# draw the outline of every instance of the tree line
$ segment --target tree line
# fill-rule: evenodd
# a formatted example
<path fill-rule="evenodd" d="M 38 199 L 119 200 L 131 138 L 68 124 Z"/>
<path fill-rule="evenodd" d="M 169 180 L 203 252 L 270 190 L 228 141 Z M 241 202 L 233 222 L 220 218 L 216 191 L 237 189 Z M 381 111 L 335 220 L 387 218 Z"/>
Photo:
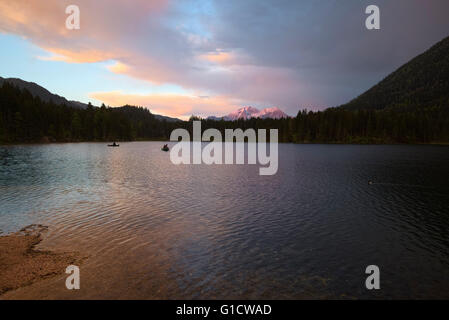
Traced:
<path fill-rule="evenodd" d="M 146 108 L 131 106 L 112 108 L 104 106 L 94 107 L 90 104 L 85 110 L 44 101 L 28 92 L 5 82 L 0 89 L 0 143 L 57 142 L 106 141 L 168 140 L 173 129 L 182 128 L 192 131 L 191 121 L 200 119 L 194 116 L 188 121 L 174 122 L 158 119 Z M 202 119 L 202 130 L 215 127 L 224 135 L 224 129 L 279 129 L 279 142 L 302 143 L 449 143 L 449 108 L 441 105 L 430 106 L 425 107 L 391 108 L 379 110 L 373 108 L 357 110 L 339 107 L 327 109 L 323 111 L 312 111 L 302 110 L 294 117 L 282 119 L 255 119 L 231 121 L 218 121 Z"/>
<path fill-rule="evenodd" d="M 0 143 L 38 142 L 61 142 L 131 140 L 166 139 L 173 128 L 165 121 L 159 121 L 147 108 L 127 106 L 117 108 L 110 108 L 103 105 L 99 107 L 93 107 L 90 103 L 86 109 L 76 108 L 50 102 L 43 101 L 38 97 L 34 97 L 27 89 L 21 90 L 6 81 L 0 89 Z"/>

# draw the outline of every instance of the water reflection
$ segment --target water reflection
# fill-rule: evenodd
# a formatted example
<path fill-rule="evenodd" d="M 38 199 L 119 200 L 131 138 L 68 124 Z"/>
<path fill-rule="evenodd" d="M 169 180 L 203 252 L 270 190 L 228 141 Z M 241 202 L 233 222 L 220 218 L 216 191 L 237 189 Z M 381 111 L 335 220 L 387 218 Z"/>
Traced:
<path fill-rule="evenodd" d="M 448 298 L 449 227 L 448 148 L 429 146 L 381 146 L 279 145 L 279 172 L 273 176 L 259 176 L 258 165 L 172 165 L 168 153 L 160 152 L 160 142 L 121 143 L 120 148 L 106 148 L 104 144 L 65 144 L 0 147 L 0 230 L 10 232 L 32 223 L 48 224 L 49 230 L 42 248 L 82 252 L 90 257 L 83 266 L 83 291 L 75 294 L 81 298 L 388 298 Z M 60 288 L 59 278 L 29 287 L 25 293 L 33 297 L 74 298 Z M 379 264 L 382 274 L 382 291 L 369 293 L 364 287 L 365 269 L 368 264 Z"/>

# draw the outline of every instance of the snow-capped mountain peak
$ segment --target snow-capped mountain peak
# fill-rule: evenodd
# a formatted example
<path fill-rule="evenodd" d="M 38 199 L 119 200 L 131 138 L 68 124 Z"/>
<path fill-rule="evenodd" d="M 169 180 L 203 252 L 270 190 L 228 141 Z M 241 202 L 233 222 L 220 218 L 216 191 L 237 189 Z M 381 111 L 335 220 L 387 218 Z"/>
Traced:
<path fill-rule="evenodd" d="M 253 117 L 260 112 L 259 110 L 253 107 L 249 106 L 245 107 L 243 107 L 233 112 L 232 112 L 225 117 L 229 118 L 230 120 L 245 119 L 243 120 L 249 119 Z"/>
<path fill-rule="evenodd" d="M 262 118 L 270 118 L 274 119 L 287 118 L 288 116 L 281 110 L 277 107 L 274 107 L 270 108 L 266 108 L 260 111 L 257 115 L 257 117 Z"/>
<path fill-rule="evenodd" d="M 264 119 L 269 118 L 275 119 L 286 118 L 289 116 L 283 112 L 283 111 L 276 107 L 266 108 L 262 110 L 249 106 L 245 106 L 225 116 L 221 117 L 210 116 L 208 119 L 213 120 L 218 120 L 222 119 L 228 121 L 232 121 L 241 119 L 245 120 L 253 118 L 260 118 Z"/>

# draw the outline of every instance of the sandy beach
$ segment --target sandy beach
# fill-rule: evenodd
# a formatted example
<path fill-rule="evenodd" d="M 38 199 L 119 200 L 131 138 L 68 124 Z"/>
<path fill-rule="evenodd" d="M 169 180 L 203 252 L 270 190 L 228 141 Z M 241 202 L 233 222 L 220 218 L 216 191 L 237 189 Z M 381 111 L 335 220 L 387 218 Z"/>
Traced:
<path fill-rule="evenodd" d="M 64 273 L 67 266 L 74 264 L 80 263 L 82 259 L 78 253 L 56 252 L 39 250 L 35 248 L 42 240 L 42 234 L 46 232 L 47 227 L 40 225 L 30 225 L 13 234 L 0 236 L 0 300 L 6 292 L 30 285 L 36 282 L 59 275 Z"/>

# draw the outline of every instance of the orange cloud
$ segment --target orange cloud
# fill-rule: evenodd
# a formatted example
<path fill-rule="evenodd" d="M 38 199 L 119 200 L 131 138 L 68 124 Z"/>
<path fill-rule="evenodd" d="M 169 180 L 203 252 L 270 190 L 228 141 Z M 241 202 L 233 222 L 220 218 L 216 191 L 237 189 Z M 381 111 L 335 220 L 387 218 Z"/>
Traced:
<path fill-rule="evenodd" d="M 112 54 L 107 52 L 91 49 L 85 49 L 80 51 L 76 50 L 70 50 L 58 48 L 45 48 L 47 51 L 52 53 L 53 55 L 49 57 L 38 57 L 42 60 L 57 61 L 62 61 L 70 63 L 91 63 L 104 61 L 112 59 L 116 56 Z M 114 72 L 124 69 L 124 65 L 118 62 L 108 69 Z"/>
<path fill-rule="evenodd" d="M 208 61 L 214 63 L 218 64 L 222 64 L 231 60 L 233 57 L 230 53 L 224 52 L 213 52 L 215 53 L 204 54 L 206 55 L 201 55 L 200 58 Z"/>
<path fill-rule="evenodd" d="M 101 101 L 107 105 L 117 107 L 127 104 L 146 107 L 156 114 L 161 114 L 176 117 L 186 118 L 192 114 L 203 116 L 214 115 L 224 115 L 236 109 L 240 102 L 223 96 L 216 96 L 212 97 L 174 94 L 152 94 L 144 95 L 123 93 L 119 91 L 111 92 L 96 92 L 89 95 L 92 98 Z"/>
<path fill-rule="evenodd" d="M 120 74 L 126 73 L 129 69 L 129 67 L 125 64 L 124 64 L 119 61 L 117 61 L 114 65 L 110 66 L 108 66 L 108 70 L 109 70 L 112 72 Z"/>
<path fill-rule="evenodd" d="M 66 7 L 73 4 L 73 0 L 47 0 L 43 1 L 16 0 L 12 1 L 0 1 L 0 32 L 18 34 L 30 40 L 40 47 L 55 55 L 44 59 L 78 63 L 87 63 L 103 61 L 111 59 L 117 60 L 126 55 L 126 50 L 119 44 L 123 37 L 136 32 L 140 21 L 161 14 L 166 6 L 168 0 L 135 0 L 128 2 L 117 0 L 79 0 L 74 3 L 80 7 L 81 28 L 77 30 L 67 30 L 65 23 L 68 16 L 65 12 Z"/>
<path fill-rule="evenodd" d="M 66 17 L 65 8 L 69 5 L 73 4 L 73 0 L 16 0 L 12 1 L 0 0 L 0 31 L 20 35 L 52 54 L 48 57 L 39 57 L 39 59 L 62 61 L 69 63 L 92 63 L 106 61 L 116 62 L 108 67 L 109 71 L 147 81 L 157 85 L 164 84 L 175 84 L 190 92 L 210 92 L 215 96 L 207 99 L 190 96 L 175 95 L 161 96 L 152 95 L 143 97 L 114 93 L 103 93 L 98 99 L 112 105 L 130 104 L 150 105 L 153 111 L 157 107 L 159 112 L 180 116 L 188 113 L 205 114 L 225 114 L 234 109 L 235 105 L 248 105 L 253 101 L 279 105 L 295 96 L 300 95 L 298 86 L 292 86 L 295 80 L 287 69 L 261 66 L 253 63 L 253 57 L 240 48 L 226 49 L 214 48 L 213 39 L 193 34 L 191 30 L 181 28 L 185 12 L 179 13 L 176 2 L 169 4 L 167 0 L 78 0 L 74 2 L 80 7 L 80 30 L 68 30 L 65 26 Z"/>

